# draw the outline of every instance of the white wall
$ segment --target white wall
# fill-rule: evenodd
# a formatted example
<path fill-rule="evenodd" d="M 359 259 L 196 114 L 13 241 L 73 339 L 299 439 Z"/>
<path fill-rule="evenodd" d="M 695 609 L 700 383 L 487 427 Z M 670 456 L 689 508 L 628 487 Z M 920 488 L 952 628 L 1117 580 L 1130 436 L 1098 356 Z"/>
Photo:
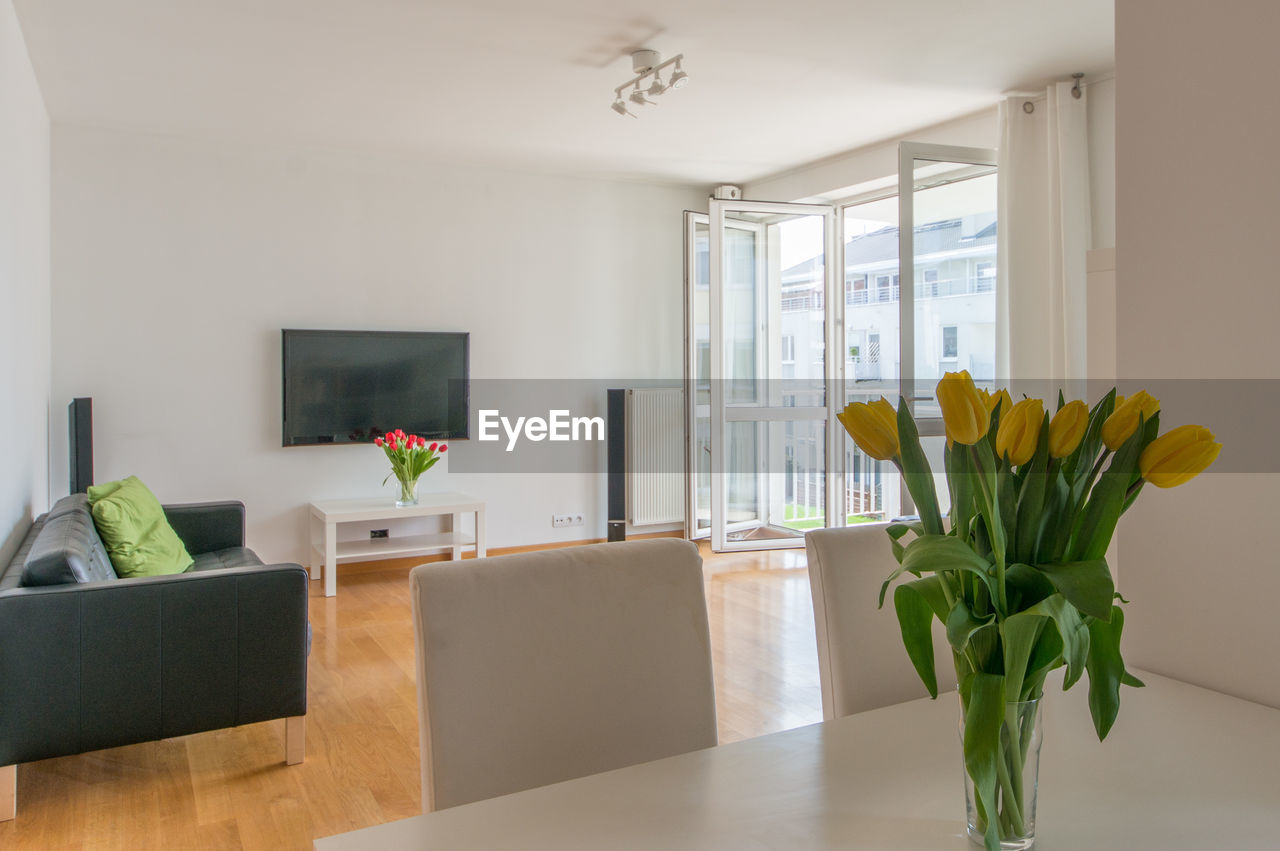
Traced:
<path fill-rule="evenodd" d="M 11 1 L 0 0 L 0 448 L 0 565 L 7 563 L 34 515 L 46 510 L 48 499 L 48 421 L 50 369 L 50 163 L 49 121 Z"/>
<path fill-rule="evenodd" d="M 345 153 L 255 148 L 57 125 L 53 148 L 54 292 L 54 410 L 76 395 L 94 396 L 96 478 L 103 480 L 136 473 L 166 502 L 237 497 L 247 503 L 249 543 L 268 559 L 305 560 L 305 503 L 317 499 L 395 494 L 380 484 L 388 468 L 379 450 L 365 446 L 280 448 L 280 331 L 283 327 L 470 331 L 472 378 L 676 378 L 682 377 L 682 209 L 705 206 L 705 190 L 496 171 Z M 603 475 L 449 474 L 447 460 L 467 448 L 460 446 L 421 480 L 422 490 L 466 490 L 489 500 L 490 547 L 605 535 Z M 53 423 L 55 485 L 65 479 L 65 424 Z M 551 529 L 551 513 L 585 513 L 585 528 Z"/>
<path fill-rule="evenodd" d="M 752 200 L 791 201 L 817 201 L 823 198 L 839 198 L 851 187 L 890 176 L 896 177 L 898 169 L 898 139 L 893 139 L 863 147 L 815 162 L 801 165 L 778 174 L 750 182 L 743 186 L 744 197 Z M 996 109 L 992 108 L 906 134 L 903 138 L 914 142 L 980 147 L 995 147 L 998 141 Z"/>
<path fill-rule="evenodd" d="M 1275 107 L 1274 81 L 1280 69 L 1273 38 L 1280 29 L 1280 6 L 1272 0 L 1238 0 L 1209 4 L 1188 0 L 1117 0 L 1117 358 L 1121 377 L 1280 378 L 1275 339 L 1280 293 L 1275 284 L 1275 213 L 1280 184 L 1274 153 L 1280 146 L 1280 112 Z M 1208 474 L 1176 490 L 1146 492 L 1122 523 L 1121 557 L 1126 595 L 1131 601 L 1125 643 L 1131 664 L 1280 707 L 1280 627 L 1274 610 L 1280 587 L 1274 528 L 1280 475 L 1237 472 Z M 1237 412 L 1224 408 L 1205 424 L 1220 432 Z M 1248 455 L 1248 447 L 1227 447 L 1227 451 Z M 1262 408 L 1275 414 L 1274 398 Z"/>

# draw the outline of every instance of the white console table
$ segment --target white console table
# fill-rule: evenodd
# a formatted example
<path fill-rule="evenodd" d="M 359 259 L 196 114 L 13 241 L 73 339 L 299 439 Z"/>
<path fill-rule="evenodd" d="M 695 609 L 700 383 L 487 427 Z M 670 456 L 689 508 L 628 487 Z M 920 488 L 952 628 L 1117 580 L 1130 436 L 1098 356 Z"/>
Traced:
<path fill-rule="evenodd" d="M 451 549 L 453 560 L 461 559 L 464 547 L 474 547 L 476 557 L 486 557 L 484 500 L 463 493 L 445 492 L 420 494 L 417 506 L 396 507 L 394 499 L 386 497 L 368 499 L 320 501 L 310 505 L 311 574 L 315 580 L 322 564 L 326 596 L 336 596 L 336 567 L 337 563 L 423 555 Z M 445 515 L 452 515 L 449 530 L 444 532 L 392 535 L 388 537 L 357 540 L 338 540 L 338 526 L 345 523 L 365 523 Z M 467 512 L 475 515 L 475 535 L 471 536 L 462 532 L 462 518 Z"/>

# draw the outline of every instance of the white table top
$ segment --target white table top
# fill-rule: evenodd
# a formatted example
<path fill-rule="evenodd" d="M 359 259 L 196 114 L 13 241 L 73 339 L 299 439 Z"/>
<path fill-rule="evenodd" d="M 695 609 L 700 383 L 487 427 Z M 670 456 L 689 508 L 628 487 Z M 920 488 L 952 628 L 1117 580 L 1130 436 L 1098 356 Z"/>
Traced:
<path fill-rule="evenodd" d="M 401 516 L 406 517 L 483 510 L 485 504 L 483 499 L 459 492 L 419 492 L 417 505 L 397 507 L 395 496 L 355 499 L 318 501 L 311 504 L 312 514 L 326 521 L 341 522 L 382 519 L 391 516 Z"/>
<path fill-rule="evenodd" d="M 454 849 L 855 848 L 965 851 L 972 848 L 965 837 L 958 699 L 950 693 L 933 702 L 926 699 L 411 818 L 316 841 L 317 849 Z M 1097 741 L 1087 709 L 1087 681 L 1064 694 L 1055 687 L 1046 696 L 1036 851 L 1092 849 L 1274 849 L 1280 847 L 1280 711 L 1154 675 L 1139 673 L 1149 687 L 1123 690 L 1119 720 L 1104 744 Z"/>

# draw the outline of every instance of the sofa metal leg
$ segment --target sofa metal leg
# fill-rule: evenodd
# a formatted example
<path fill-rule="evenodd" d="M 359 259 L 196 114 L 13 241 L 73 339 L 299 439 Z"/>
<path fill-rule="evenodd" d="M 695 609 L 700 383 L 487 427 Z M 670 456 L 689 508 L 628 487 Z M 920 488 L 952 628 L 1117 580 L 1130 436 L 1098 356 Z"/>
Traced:
<path fill-rule="evenodd" d="M 285 719 L 286 729 L 286 763 L 290 765 L 300 764 L 304 761 L 305 751 L 305 716 L 293 716 Z"/>
<path fill-rule="evenodd" d="M 0 821 L 13 820 L 16 816 L 16 780 L 17 764 L 0 767 Z"/>

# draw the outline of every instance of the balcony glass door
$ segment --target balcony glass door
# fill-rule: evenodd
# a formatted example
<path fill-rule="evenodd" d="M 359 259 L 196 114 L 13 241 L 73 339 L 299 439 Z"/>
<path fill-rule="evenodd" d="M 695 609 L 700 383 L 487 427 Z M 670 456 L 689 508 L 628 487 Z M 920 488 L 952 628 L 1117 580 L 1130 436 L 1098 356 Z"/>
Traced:
<path fill-rule="evenodd" d="M 709 226 L 709 300 L 711 508 L 709 531 L 716 551 L 803 546 L 804 530 L 826 526 L 836 489 L 828 465 L 835 436 L 830 426 L 838 399 L 829 390 L 843 361 L 827 357 L 840 317 L 831 318 L 844 299 L 834 299 L 834 271 L 828 259 L 835 253 L 835 217 L 833 208 L 791 204 L 712 201 Z"/>
<path fill-rule="evenodd" d="M 913 511 L 895 467 L 862 455 L 833 417 L 848 402 L 905 396 L 914 412 L 935 472 L 942 476 L 943 429 L 933 389 L 942 373 L 966 368 L 980 385 L 993 387 L 996 339 L 996 179 L 994 150 L 902 143 L 898 186 L 887 183 L 833 207 L 782 203 L 712 201 L 708 218 L 692 213 L 686 220 L 690 487 L 689 535 L 710 537 L 716 551 L 801 546 L 807 529 L 888 519 Z"/>
<path fill-rule="evenodd" d="M 993 150 L 905 143 L 900 146 L 899 195 L 902 239 L 898 248 L 902 280 L 912 284 L 901 288 L 900 317 L 902 330 L 903 390 L 922 423 L 922 433 L 941 434 L 940 413 L 933 391 L 944 372 L 967 370 L 979 386 L 991 389 L 995 386 L 996 339 L 997 177 Z"/>
<path fill-rule="evenodd" d="M 691 539 L 710 537 L 711 523 L 711 413 L 709 225 L 706 214 L 685 212 L 685 313 L 686 461 L 687 479 L 686 510 L 686 536 Z"/>

